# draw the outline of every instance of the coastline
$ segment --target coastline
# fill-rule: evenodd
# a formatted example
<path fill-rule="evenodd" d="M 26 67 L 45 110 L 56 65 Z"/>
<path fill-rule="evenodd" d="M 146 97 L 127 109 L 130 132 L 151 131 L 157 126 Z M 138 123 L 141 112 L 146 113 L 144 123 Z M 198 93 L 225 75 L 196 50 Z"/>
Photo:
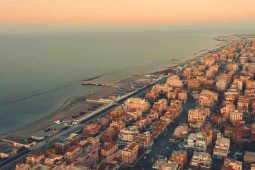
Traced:
<path fill-rule="evenodd" d="M 77 106 L 78 107 L 82 107 L 81 105 L 83 105 L 82 102 L 86 101 L 87 98 L 92 97 L 100 98 L 108 95 L 112 93 L 115 89 L 111 87 L 102 87 L 94 93 L 88 93 L 74 96 L 65 100 L 62 104 L 53 111 L 48 114 L 37 120 L 33 121 L 26 125 L 4 133 L 0 134 L 0 138 L 3 138 L 12 135 L 18 136 L 20 135 L 24 136 L 28 136 L 34 132 L 42 129 L 48 126 L 55 121 L 61 119 L 67 118 L 73 116 L 68 113 L 72 111 L 73 107 Z M 221 44 L 221 46 L 215 46 L 215 49 L 205 50 L 200 51 L 196 52 L 193 57 L 184 61 L 175 60 L 173 64 L 169 63 L 169 67 L 160 68 L 156 71 L 145 73 L 148 74 L 157 75 L 165 73 L 167 74 L 172 68 L 182 66 L 191 62 L 199 59 L 207 54 L 212 52 L 217 51 L 226 45 L 227 44 Z M 87 112 L 89 112 L 91 108 L 86 108 L 86 106 L 83 106 L 84 107 L 79 109 L 82 110 L 87 110 Z M 127 81 L 131 78 L 125 78 L 127 79 L 118 80 L 117 83 Z M 143 76 L 146 74 L 138 74 L 138 76 Z M 93 77 L 92 80 L 97 79 L 97 77 Z"/>

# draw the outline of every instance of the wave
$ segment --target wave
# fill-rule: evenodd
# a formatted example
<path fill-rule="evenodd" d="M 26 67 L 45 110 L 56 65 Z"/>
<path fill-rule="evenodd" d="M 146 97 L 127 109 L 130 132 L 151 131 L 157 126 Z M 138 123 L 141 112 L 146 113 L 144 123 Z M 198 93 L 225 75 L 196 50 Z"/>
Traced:
<path fill-rule="evenodd" d="M 69 87 L 75 83 L 80 82 L 78 81 L 74 81 L 60 87 L 55 88 L 42 91 L 39 91 L 29 95 L 16 99 L 6 101 L 2 102 L 0 102 L 0 106 L 3 105 L 16 103 L 24 101 L 35 97 L 47 94 L 61 90 L 65 88 Z M 95 76 L 85 79 L 86 81 L 90 80 L 94 80 L 99 78 L 103 76 L 104 75 L 98 75 L 96 76 Z"/>
<path fill-rule="evenodd" d="M 73 84 L 71 83 L 69 84 L 67 84 L 63 86 L 47 90 L 38 92 L 25 96 L 24 97 L 13 100 L 11 100 L 3 102 L 0 103 L 0 107 L 2 105 L 11 104 L 27 100 L 32 98 L 35 97 L 43 95 L 54 92 L 58 91 L 71 86 Z"/>

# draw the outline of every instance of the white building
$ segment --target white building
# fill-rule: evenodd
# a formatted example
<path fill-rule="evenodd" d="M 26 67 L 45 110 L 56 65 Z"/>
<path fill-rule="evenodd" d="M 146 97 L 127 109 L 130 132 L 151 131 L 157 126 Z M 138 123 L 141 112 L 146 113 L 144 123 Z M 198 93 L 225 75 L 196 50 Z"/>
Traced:
<path fill-rule="evenodd" d="M 157 159 L 155 163 L 153 165 L 153 169 L 156 170 L 180 170 L 180 167 L 178 163 L 172 160 L 168 160 L 165 158 L 161 158 Z"/>
<path fill-rule="evenodd" d="M 192 133 L 188 136 L 187 140 L 187 144 L 185 145 L 186 149 L 190 149 L 196 151 L 205 151 L 207 147 L 207 145 L 205 137 L 197 133 Z"/>
<path fill-rule="evenodd" d="M 213 152 L 213 156 L 218 158 L 222 158 L 227 157 L 228 153 L 229 153 L 230 145 L 230 140 L 229 138 L 225 138 L 220 136 L 220 137 L 217 138 L 215 146 Z"/>
<path fill-rule="evenodd" d="M 211 167 L 212 159 L 210 154 L 205 152 L 194 152 L 190 165 L 191 167 L 198 168 L 209 168 Z"/>

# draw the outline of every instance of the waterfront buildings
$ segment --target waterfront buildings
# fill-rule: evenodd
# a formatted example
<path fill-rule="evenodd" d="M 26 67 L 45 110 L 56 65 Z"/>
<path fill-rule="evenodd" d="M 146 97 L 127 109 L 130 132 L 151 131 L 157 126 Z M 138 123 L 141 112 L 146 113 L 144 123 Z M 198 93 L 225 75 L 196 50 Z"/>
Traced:
<path fill-rule="evenodd" d="M 182 88 L 183 84 L 183 83 L 179 76 L 177 75 L 170 75 L 167 79 L 166 84 L 169 86 L 173 87 Z"/>
<path fill-rule="evenodd" d="M 84 127 L 84 133 L 88 136 L 93 136 L 97 135 L 100 131 L 101 129 L 101 125 L 95 122 L 96 123 L 92 123 Z"/>
<path fill-rule="evenodd" d="M 125 110 L 126 108 L 128 112 L 131 112 L 135 110 L 136 111 L 144 112 L 148 110 L 150 106 L 150 105 L 146 100 L 138 98 L 131 98 L 127 100 L 124 104 Z"/>

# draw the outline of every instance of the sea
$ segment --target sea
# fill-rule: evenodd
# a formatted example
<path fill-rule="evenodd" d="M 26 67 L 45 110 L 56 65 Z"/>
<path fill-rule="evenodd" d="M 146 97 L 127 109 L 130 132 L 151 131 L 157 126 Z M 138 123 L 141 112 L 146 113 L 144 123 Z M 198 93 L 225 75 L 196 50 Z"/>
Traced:
<path fill-rule="evenodd" d="M 87 94 L 98 90 L 98 87 L 84 86 L 80 86 L 80 81 L 97 76 L 101 76 L 99 81 L 104 82 L 109 82 L 121 80 L 134 75 L 149 73 L 157 70 L 161 70 L 180 62 L 196 57 L 195 53 L 205 50 L 210 50 L 219 47 L 219 42 L 214 39 L 219 33 L 201 31 L 158 30 L 136 31 L 121 30 L 117 31 L 84 31 L 70 32 L 20 33 L 0 33 L 0 134 L 23 127 L 23 126 L 51 114 L 68 99 L 74 96 Z"/>

